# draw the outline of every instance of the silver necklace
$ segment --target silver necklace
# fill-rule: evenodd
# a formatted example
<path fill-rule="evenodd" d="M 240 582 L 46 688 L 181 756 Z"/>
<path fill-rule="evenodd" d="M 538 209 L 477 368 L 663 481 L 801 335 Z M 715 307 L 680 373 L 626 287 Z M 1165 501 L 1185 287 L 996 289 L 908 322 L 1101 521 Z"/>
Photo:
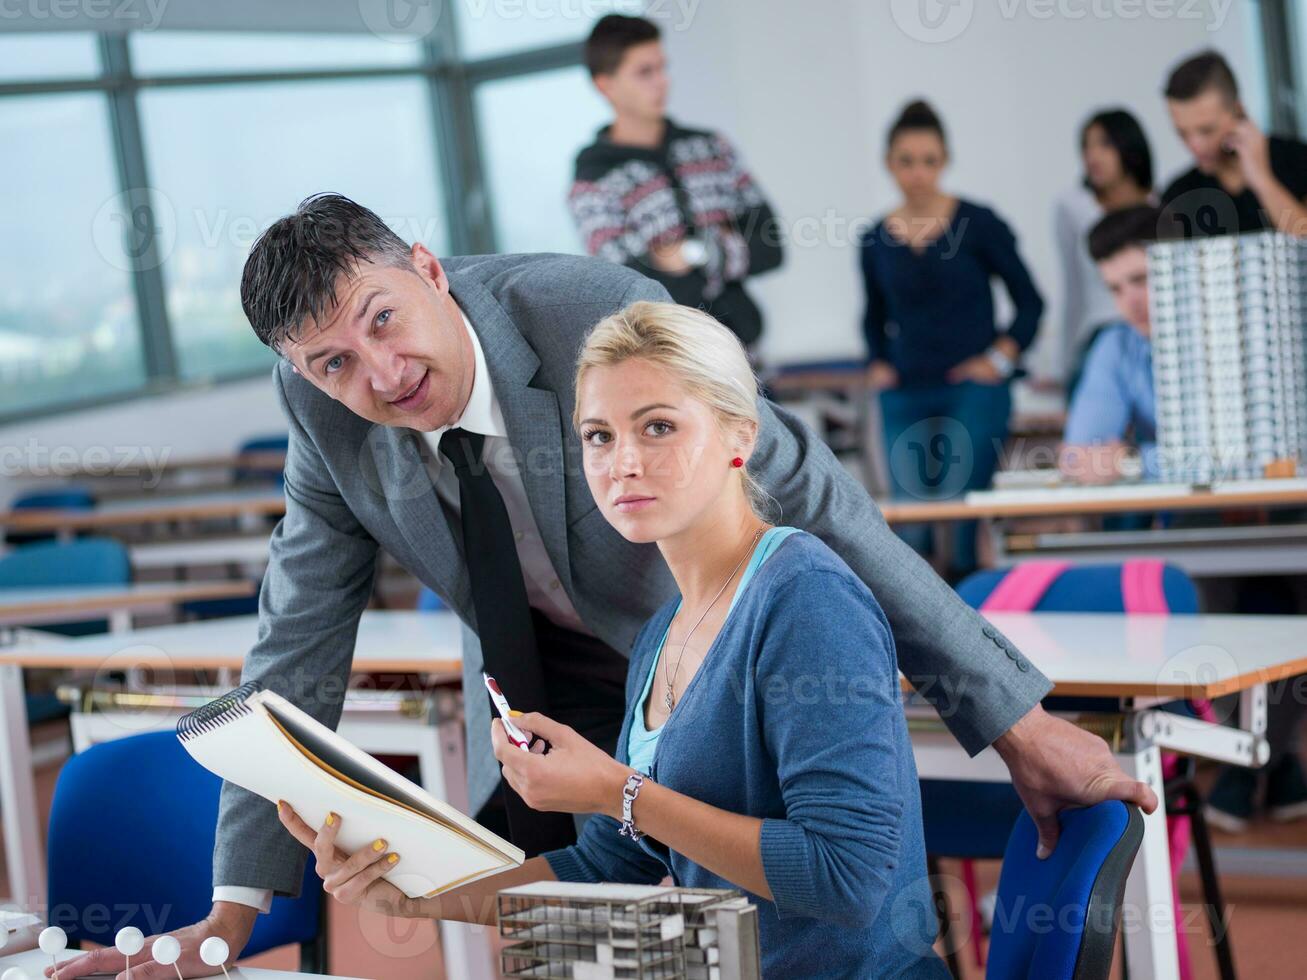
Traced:
<path fill-rule="evenodd" d="M 667 668 L 667 658 L 663 657 L 665 687 L 664 703 L 670 715 L 675 705 L 674 684 L 690 639 L 706 617 L 746 559 L 752 552 L 764 530 L 761 526 L 755 533 L 750 544 L 710 603 L 706 607 L 696 623 L 686 636 L 683 642 L 673 670 L 669 676 Z"/>

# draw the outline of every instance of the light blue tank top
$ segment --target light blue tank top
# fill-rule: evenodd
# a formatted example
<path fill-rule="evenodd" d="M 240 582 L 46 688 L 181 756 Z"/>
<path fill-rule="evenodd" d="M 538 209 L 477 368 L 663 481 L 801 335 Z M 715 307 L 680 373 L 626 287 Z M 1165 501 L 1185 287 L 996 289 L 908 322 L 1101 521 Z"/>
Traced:
<path fill-rule="evenodd" d="M 649 774 L 652 767 L 657 745 L 663 726 L 650 730 L 645 727 L 645 708 L 663 652 L 670 626 L 670 619 L 668 627 L 660 641 L 658 651 L 653 658 L 650 671 L 643 689 L 633 708 L 634 713 L 628 734 L 628 760 L 630 766 L 645 775 Z M 783 540 L 799 529 L 793 527 L 777 526 L 765 532 L 753 552 L 735 591 L 722 628 L 757 570 Z M 681 607 L 678 601 L 677 610 Z"/>

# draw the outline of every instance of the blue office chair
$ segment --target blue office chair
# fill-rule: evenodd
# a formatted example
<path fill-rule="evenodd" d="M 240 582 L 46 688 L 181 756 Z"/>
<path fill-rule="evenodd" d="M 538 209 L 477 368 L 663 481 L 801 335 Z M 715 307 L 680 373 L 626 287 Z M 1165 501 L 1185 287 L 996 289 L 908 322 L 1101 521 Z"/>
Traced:
<path fill-rule="evenodd" d="M 52 487 L 20 494 L 11 501 L 10 506 L 11 510 L 39 510 L 54 509 L 83 511 L 92 509 L 95 505 L 95 498 L 88 489 L 72 485 Z M 50 532 L 10 532 L 5 537 L 6 543 L 15 546 L 43 541 L 53 540 L 56 536 Z"/>
<path fill-rule="evenodd" d="M 1088 808 L 1062 812 L 1059 843 L 1053 854 L 1042 861 L 1035 856 L 1038 836 L 1033 820 L 1024 811 L 1013 826 L 1004 854 L 998 889 L 995 920 L 986 972 L 987 980 L 1107 980 L 1110 974 L 1126 880 L 1142 840 L 1143 816 L 1135 806 L 1109 800 Z"/>
<path fill-rule="evenodd" d="M 0 558 L 0 589 L 34 588 L 85 585 L 122 585 L 131 582 L 131 569 L 127 552 L 119 542 L 105 538 L 84 538 L 70 542 L 42 541 L 21 546 Z M 68 716 L 69 709 L 52 693 L 30 693 L 25 698 L 28 724 L 33 726 Z M 108 622 L 102 619 L 43 625 L 41 629 L 69 636 L 81 636 L 108 631 Z"/>
<path fill-rule="evenodd" d="M 1024 808 L 1011 785 L 947 780 L 921 780 L 924 836 L 932 874 L 939 856 L 967 860 L 996 858 L 1003 853 L 1008 831 Z M 1200 610 L 1197 587 L 1182 569 L 1154 562 L 1119 564 L 1068 566 L 1046 577 L 1047 584 L 1032 607 L 1041 612 L 1127 612 L 1127 582 L 1134 571 L 1153 578 L 1146 584 L 1156 605 L 1175 615 L 1195 614 Z M 1167 779 L 1164 788 L 1167 811 L 1172 817 L 1188 817 L 1221 977 L 1233 980 L 1234 970 L 1227 929 L 1220 928 L 1225 909 L 1210 836 L 1203 813 L 1201 793 L 1195 785 L 1193 759 L 1184 759 L 1175 775 Z M 1013 572 L 1013 568 L 974 572 L 955 587 L 959 595 L 972 607 L 981 608 Z M 1099 698 L 1049 697 L 1042 702 L 1049 711 L 1115 711 L 1115 701 Z M 1186 702 L 1177 702 L 1164 708 L 1186 714 L 1190 713 Z M 968 865 L 964 865 L 968 888 L 975 890 Z M 950 968 L 959 976 L 955 956 L 949 954 Z M 947 910 L 947 896 L 940 892 L 936 899 Z"/>
<path fill-rule="evenodd" d="M 237 466 L 233 474 L 233 482 L 238 484 L 275 482 L 279 486 L 284 485 L 283 467 Z M 239 454 L 254 453 L 280 453 L 285 454 L 288 450 L 289 438 L 288 434 L 253 437 L 240 444 L 237 451 Z"/>
<path fill-rule="evenodd" d="M 416 604 L 416 610 L 422 612 L 430 612 L 439 611 L 446 608 L 443 602 L 440 598 L 434 591 L 424 585 L 419 592 Z"/>
<path fill-rule="evenodd" d="M 202 920 L 211 909 L 212 867 L 221 780 L 194 761 L 171 731 L 132 736 L 96 745 L 67 761 L 59 775 L 52 804 L 48 842 L 49 924 L 63 926 L 72 944 L 88 941 L 111 946 L 118 930 L 132 924 L 148 935 L 172 930 Z M 269 915 L 259 915 L 243 957 L 290 944 L 301 946 L 301 971 L 326 974 L 325 892 L 309 860 L 298 899 L 274 897 Z M 287 846 L 300 846 L 288 838 Z"/>

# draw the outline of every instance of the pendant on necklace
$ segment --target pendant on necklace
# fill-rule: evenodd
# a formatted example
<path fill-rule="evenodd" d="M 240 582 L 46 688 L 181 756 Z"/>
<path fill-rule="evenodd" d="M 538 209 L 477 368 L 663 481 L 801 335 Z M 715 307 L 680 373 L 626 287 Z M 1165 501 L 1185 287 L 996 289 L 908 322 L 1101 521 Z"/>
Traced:
<path fill-rule="evenodd" d="M 664 702 L 666 707 L 669 712 L 673 711 L 674 703 L 672 688 L 668 687 L 665 692 L 664 697 Z"/>

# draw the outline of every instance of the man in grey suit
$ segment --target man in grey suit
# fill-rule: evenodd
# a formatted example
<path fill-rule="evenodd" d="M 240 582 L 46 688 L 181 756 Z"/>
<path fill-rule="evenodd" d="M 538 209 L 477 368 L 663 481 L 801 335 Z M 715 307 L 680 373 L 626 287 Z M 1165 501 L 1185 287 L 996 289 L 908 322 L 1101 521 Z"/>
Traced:
<path fill-rule="evenodd" d="M 449 450 L 449 436 L 472 436 L 500 511 L 511 527 L 510 554 L 501 556 L 531 608 L 521 631 L 535 635 L 544 687 L 525 694 L 611 751 L 622 716 L 624 657 L 642 623 L 675 591 L 656 546 L 628 543 L 602 516 L 586 485 L 579 439 L 571 432 L 574 362 L 585 334 L 599 319 L 637 300 L 668 300 L 663 288 L 634 271 L 594 259 L 553 255 L 466 257 L 439 261 L 422 244 L 406 245 L 372 212 L 338 195 L 318 195 L 269 228 L 252 249 L 241 285 L 244 307 L 258 336 L 283 356 L 272 376 L 291 429 L 285 473 L 286 514 L 275 531 L 261 597 L 259 640 L 247 657 L 242 680 L 261 680 L 333 728 L 339 721 L 359 617 L 369 600 L 379 548 L 388 552 L 441 597 L 467 625 L 464 657 L 471 812 L 495 825 L 499 773 L 489 745 L 490 716 L 480 679 L 483 609 L 508 616 L 477 593 L 484 543 L 465 554 L 474 475 Z M 958 741 L 973 755 L 992 743 L 1004 758 L 1047 847 L 1056 837 L 1058 809 L 1115 797 L 1155 807 L 1152 791 L 1124 776 L 1102 740 L 1045 714 L 1038 704 L 1051 685 L 1003 636 L 970 609 L 889 528 L 867 493 L 796 418 L 764 399 L 753 476 L 780 502 L 786 522 L 821 536 L 868 583 L 892 622 L 901 668 L 940 712 Z M 297 895 L 307 854 L 281 827 L 273 804 L 232 785 L 224 786 L 214 865 L 214 908 L 207 920 L 181 931 L 186 975 L 208 975 L 195 950 L 207 935 L 221 935 L 239 952 L 272 894 Z M 71 962 L 61 976 L 122 967 L 120 955 L 109 949 Z M 511 590 L 495 594 L 507 607 Z"/>

